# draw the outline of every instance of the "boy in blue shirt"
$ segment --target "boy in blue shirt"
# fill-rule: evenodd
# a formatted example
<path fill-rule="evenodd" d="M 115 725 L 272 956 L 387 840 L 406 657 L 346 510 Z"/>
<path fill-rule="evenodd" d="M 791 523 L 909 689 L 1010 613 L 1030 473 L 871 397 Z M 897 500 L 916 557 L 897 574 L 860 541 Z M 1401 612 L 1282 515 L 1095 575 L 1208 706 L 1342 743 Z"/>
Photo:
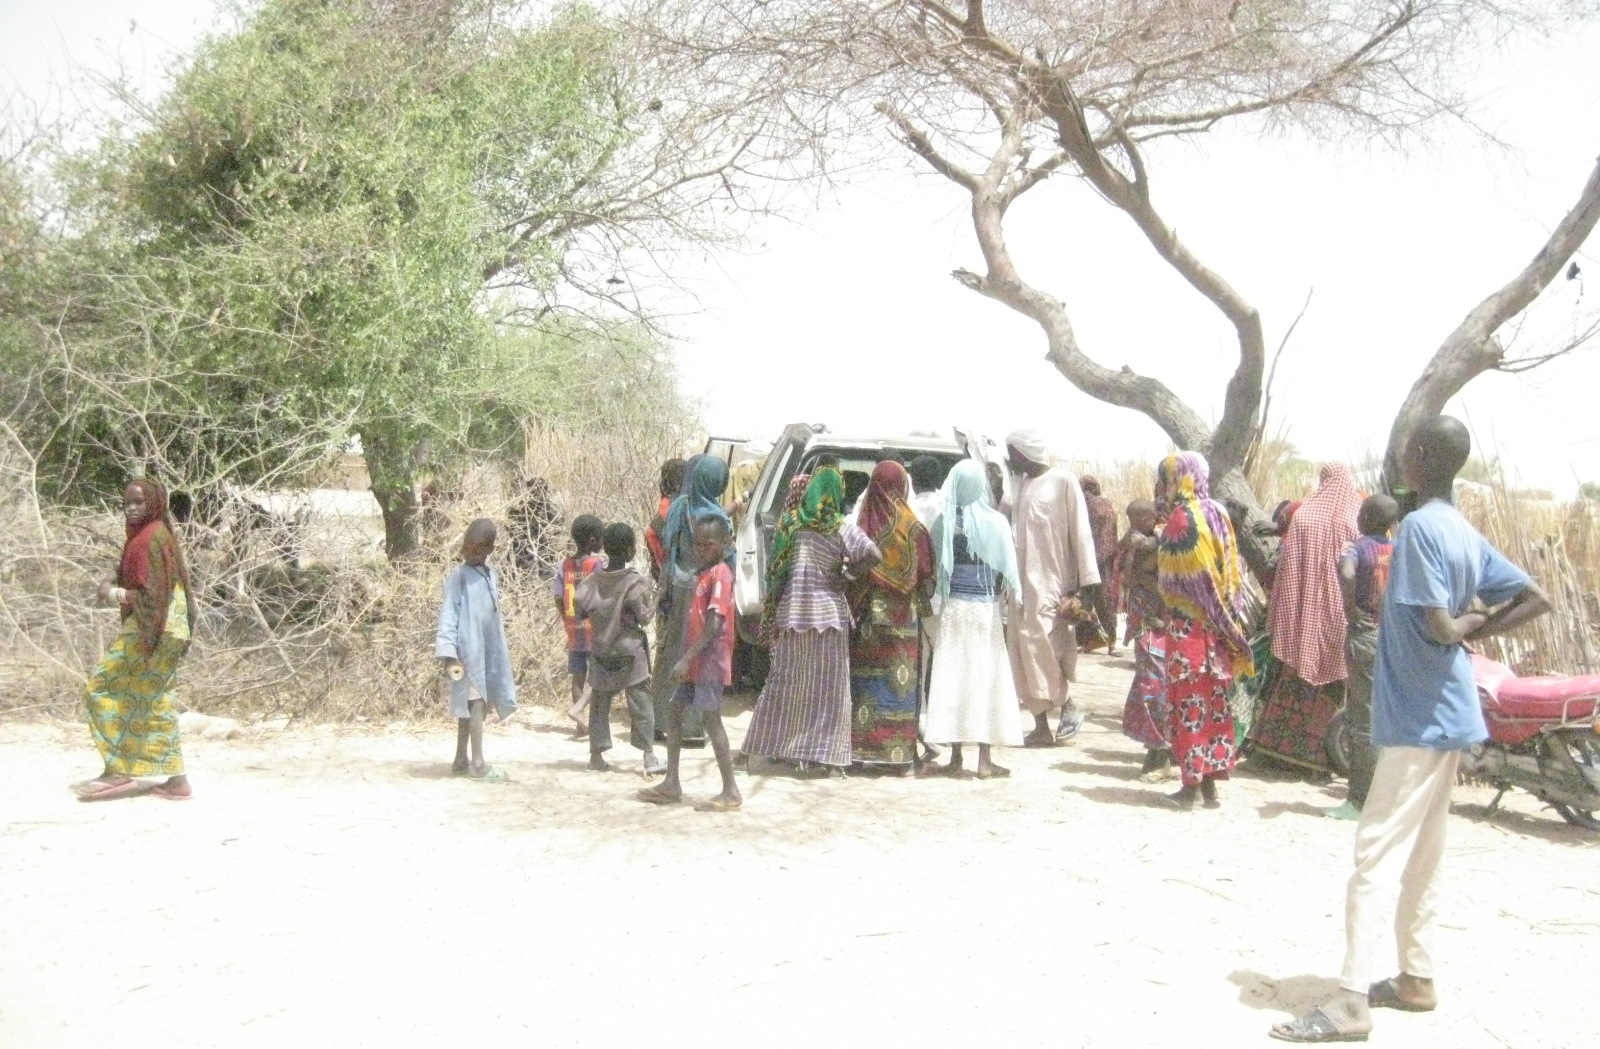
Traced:
<path fill-rule="evenodd" d="M 498 530 L 491 520 L 482 517 L 470 523 L 462 542 L 461 561 L 446 579 L 437 625 L 434 654 L 449 676 L 449 711 L 458 721 L 458 745 L 451 771 L 477 780 L 504 781 L 505 773 L 484 763 L 482 737 L 487 704 L 493 704 L 502 722 L 516 711 L 516 687 L 502 618 L 499 609 L 498 574 L 486 562 L 495 550 Z"/>
<path fill-rule="evenodd" d="M 1445 848 L 1445 829 L 1461 751 L 1488 738 L 1465 642 L 1502 633 L 1549 611 L 1549 602 L 1542 590 L 1479 535 L 1451 503 L 1453 482 L 1470 453 L 1470 436 L 1460 421 L 1440 415 L 1422 424 L 1410 438 L 1402 462 L 1405 483 L 1419 494 L 1419 508 L 1404 518 L 1392 551 L 1388 584 L 1384 594 L 1373 684 L 1372 743 L 1378 751 L 1376 769 L 1356 831 L 1355 862 L 1346 897 L 1346 954 L 1339 992 L 1324 1005 L 1268 1033 L 1290 1043 L 1365 1041 L 1372 1027 L 1371 1007 L 1425 1012 L 1437 1007 L 1430 947 L 1438 872 Z M 1386 920 L 1378 905 L 1398 879 L 1399 893 L 1394 923 L 1401 973 L 1369 985 L 1376 966 L 1375 954 Z M 1479 598 L 1493 610 L 1469 608 Z"/>

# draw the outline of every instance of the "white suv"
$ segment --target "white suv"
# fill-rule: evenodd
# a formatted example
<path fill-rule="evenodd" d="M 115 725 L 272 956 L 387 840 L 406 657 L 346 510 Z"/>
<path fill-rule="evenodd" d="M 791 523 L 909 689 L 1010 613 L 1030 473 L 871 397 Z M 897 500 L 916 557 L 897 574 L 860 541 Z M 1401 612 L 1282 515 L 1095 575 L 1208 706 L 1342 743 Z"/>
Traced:
<path fill-rule="evenodd" d="M 846 484 L 846 508 L 852 505 L 867 486 L 873 471 L 881 461 L 892 457 L 907 463 L 918 456 L 930 455 L 939 460 L 945 473 L 971 451 L 978 457 L 990 461 L 1000 461 L 994 442 L 957 428 L 951 440 L 923 437 L 863 437 L 835 435 L 819 425 L 793 424 L 784 429 L 767 458 L 736 537 L 737 562 L 735 590 L 739 639 L 750 645 L 756 644 L 765 597 L 766 567 L 773 536 L 791 479 L 798 474 L 812 472 L 818 461 L 827 456 L 837 460 Z"/>

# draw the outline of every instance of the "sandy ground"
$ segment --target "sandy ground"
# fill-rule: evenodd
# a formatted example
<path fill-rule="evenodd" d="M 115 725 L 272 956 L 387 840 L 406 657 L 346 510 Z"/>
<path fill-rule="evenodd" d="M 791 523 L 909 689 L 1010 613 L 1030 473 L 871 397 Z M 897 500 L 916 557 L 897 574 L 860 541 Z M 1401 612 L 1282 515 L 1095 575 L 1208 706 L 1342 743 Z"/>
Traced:
<path fill-rule="evenodd" d="M 683 1044 L 713 1040 L 769 1046 L 883 1043 L 1225 1047 L 1268 1044 L 1266 1027 L 1327 993 L 1342 956 L 1342 895 L 1354 826 L 1320 817 L 1343 790 L 1239 772 L 1220 812 L 1174 813 L 1154 806 L 1158 789 L 1135 781 L 1137 748 L 1117 732 L 1127 664 L 1088 657 L 1079 694 L 1093 716 L 1074 746 L 1003 754 L 1015 777 L 994 782 L 746 777 L 746 810 L 728 815 L 653 809 L 630 799 L 643 782 L 634 772 L 586 773 L 585 750 L 539 709 L 490 734 L 487 754 L 513 781 L 491 786 L 449 778 L 450 728 L 360 732 L 310 728 L 252 741 L 185 741 L 197 798 L 79 804 L 65 786 L 97 770 L 85 732 L 75 727 L 0 725 L 0 1047 L 71 1047 Z M 1593 1044 L 1600 845 L 1520 795 L 1486 819 L 1487 790 L 1459 788 L 1441 910 L 1442 1011 L 1429 1015 L 1380 1014 L 1374 1046 L 1565 1046 Z M 709 752 L 688 752 L 690 793 L 715 793 Z"/>

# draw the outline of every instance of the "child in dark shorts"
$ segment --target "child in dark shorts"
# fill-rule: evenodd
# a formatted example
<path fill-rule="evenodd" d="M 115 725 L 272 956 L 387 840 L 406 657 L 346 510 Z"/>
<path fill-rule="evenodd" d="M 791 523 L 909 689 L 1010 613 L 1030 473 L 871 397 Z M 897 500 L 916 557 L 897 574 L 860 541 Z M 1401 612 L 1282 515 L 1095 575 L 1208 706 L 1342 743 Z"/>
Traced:
<path fill-rule="evenodd" d="M 601 555 L 603 524 L 595 515 L 583 514 L 574 519 L 570 532 L 577 552 L 563 560 L 552 581 L 552 593 L 558 613 L 562 618 L 566 634 L 572 702 L 568 715 L 575 722 L 577 738 L 583 738 L 588 732 L 586 709 L 589 699 L 586 691 L 591 641 L 589 624 L 578 621 L 575 604 L 577 590 L 585 580 L 602 566 L 604 559 Z"/>
<path fill-rule="evenodd" d="M 722 691 L 732 683 L 733 617 L 733 573 L 725 562 L 730 536 L 726 518 L 711 515 L 694 523 L 694 552 L 699 571 L 695 594 L 688 618 L 683 656 L 671 671 L 676 685 L 667 732 L 668 753 L 666 778 L 660 785 L 638 792 L 642 801 L 668 805 L 682 800 L 679 770 L 683 713 L 691 704 L 699 711 L 707 731 L 722 780 L 722 793 L 695 805 L 697 811 L 731 811 L 740 808 L 743 800 L 734 779 L 730 745 L 721 717 Z"/>
<path fill-rule="evenodd" d="M 635 535 L 629 524 L 618 522 L 605 527 L 602 544 L 609 561 L 606 568 L 589 576 L 579 588 L 575 600 L 577 618 L 590 628 L 592 642 L 588 675 L 590 691 L 589 729 L 590 753 L 589 770 L 603 771 L 610 768 L 602 754 L 611 748 L 610 713 L 613 700 L 618 693 L 625 694 L 632 724 L 631 744 L 642 752 L 644 773 L 651 776 L 666 771 L 654 752 L 654 707 L 649 688 L 650 674 L 649 645 L 644 630 L 654 615 L 654 597 L 648 580 L 629 566 L 636 549 Z"/>

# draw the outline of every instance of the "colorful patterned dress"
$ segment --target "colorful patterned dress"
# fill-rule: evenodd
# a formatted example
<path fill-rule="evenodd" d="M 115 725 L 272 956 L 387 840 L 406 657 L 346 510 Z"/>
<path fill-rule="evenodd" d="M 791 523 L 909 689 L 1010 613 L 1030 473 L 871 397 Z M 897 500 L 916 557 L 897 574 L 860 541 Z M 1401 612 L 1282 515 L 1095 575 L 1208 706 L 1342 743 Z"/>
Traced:
<path fill-rule="evenodd" d="M 855 624 L 851 637 L 852 754 L 856 763 L 910 769 L 914 763 L 922 696 L 921 621 L 933 589 L 935 573 L 931 537 L 906 499 L 910 484 L 905 468 L 891 459 L 878 463 L 858 508 L 857 523 L 878 549 L 881 559 L 850 588 L 849 597 Z"/>
<path fill-rule="evenodd" d="M 1168 718 L 1167 733 L 1174 760 L 1185 786 L 1195 786 L 1206 778 L 1227 779 L 1236 759 L 1235 734 L 1229 698 L 1233 676 L 1226 651 L 1221 650 L 1219 638 L 1203 623 L 1178 613 L 1170 614 L 1164 639 L 1163 677 Z"/>
<path fill-rule="evenodd" d="M 850 615 L 845 596 L 845 561 L 870 563 L 878 558 L 874 544 L 854 525 L 844 524 L 832 536 L 804 530 L 795 537 L 792 575 L 779 600 L 769 674 L 757 702 L 742 748 L 748 754 L 846 767 L 851 763 L 850 674 L 849 659 Z"/>

